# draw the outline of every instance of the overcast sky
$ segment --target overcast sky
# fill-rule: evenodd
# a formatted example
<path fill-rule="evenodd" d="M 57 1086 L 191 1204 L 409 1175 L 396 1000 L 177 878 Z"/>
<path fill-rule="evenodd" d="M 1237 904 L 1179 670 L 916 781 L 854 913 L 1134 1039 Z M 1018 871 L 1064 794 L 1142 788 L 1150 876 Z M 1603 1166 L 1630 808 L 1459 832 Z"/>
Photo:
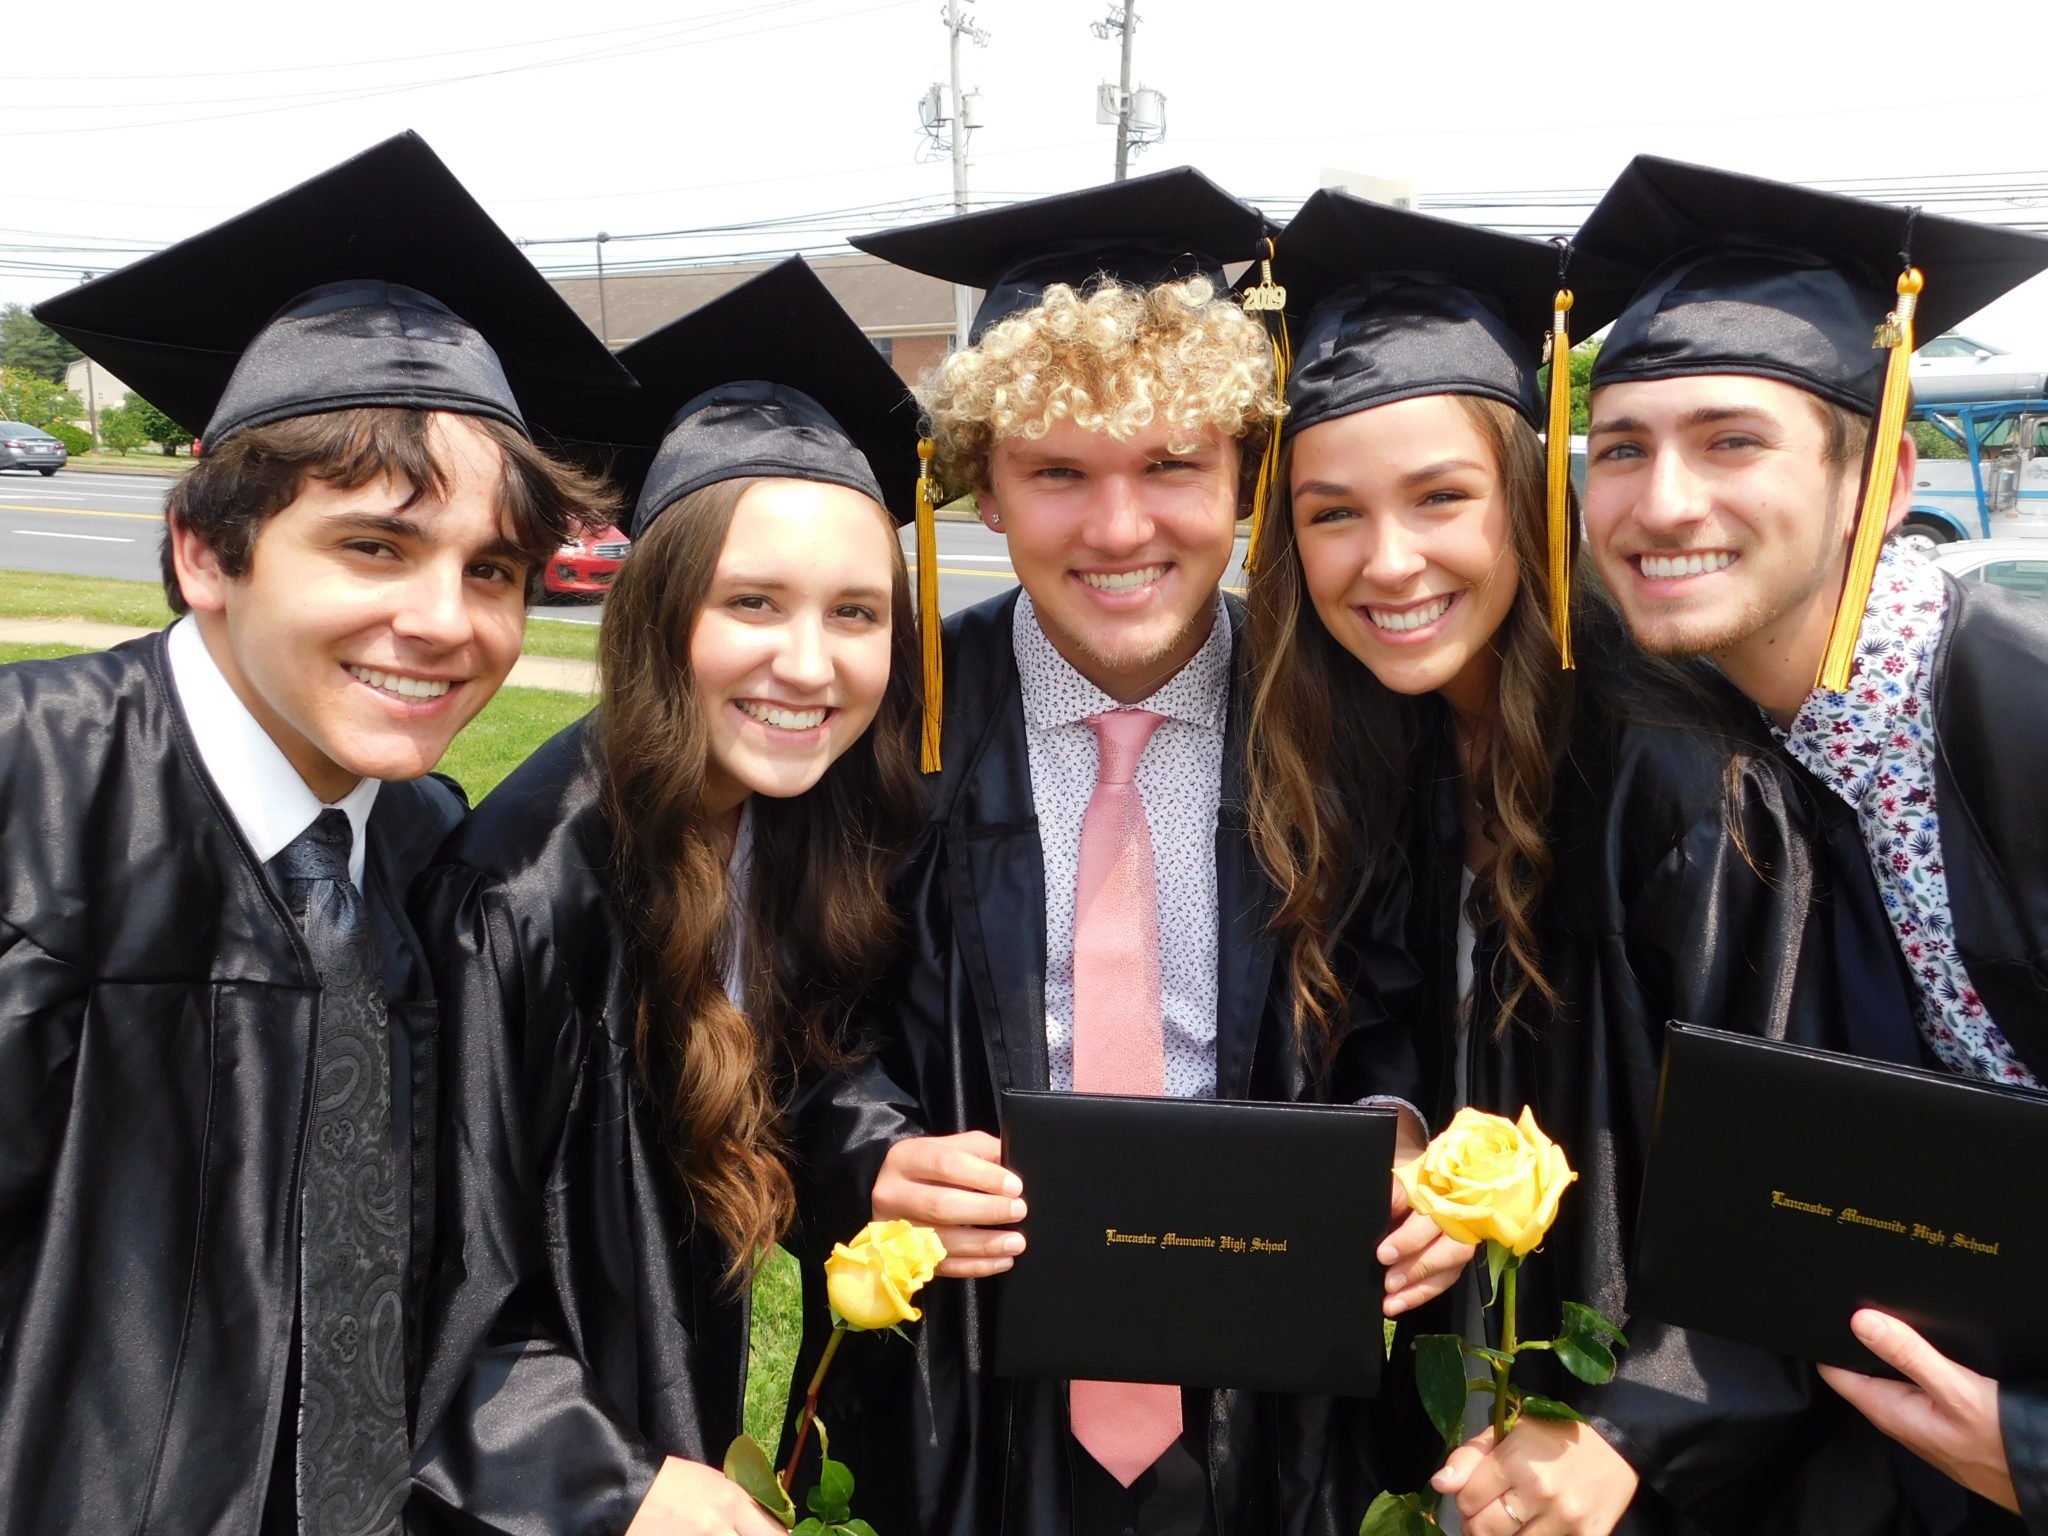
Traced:
<path fill-rule="evenodd" d="M 512 236 L 538 241 L 531 253 L 545 269 L 590 262 L 592 233 L 610 232 L 606 263 L 821 246 L 850 231 L 939 212 L 951 197 L 950 162 L 924 144 L 915 103 L 947 70 L 944 0 L 640 0 L 457 7 L 428 0 L 350 0 L 346 5 L 101 0 L 70 18 L 42 10 L 32 48 L 9 44 L 0 75 L 0 301 L 32 301 L 66 288 L 80 267 L 107 268 L 229 216 L 399 129 L 418 129 Z M 1333 167 L 1409 183 L 1455 216 L 1533 228 L 1570 224 L 1633 152 L 1650 151 L 1798 181 L 2019 189 L 1966 205 L 1975 216 L 2048 227 L 2048 81 L 2014 10 L 1958 17 L 1893 1 L 1693 5 L 1606 0 L 1544 5 L 1363 0 L 1150 0 L 1139 9 L 1135 80 L 1167 93 L 1167 138 L 1135 159 L 1134 172 L 1190 163 L 1282 215 Z M 965 83 L 983 91 L 987 124 L 970 141 L 975 198 L 1030 197 L 1110 179 L 1114 130 L 1095 123 L 1094 90 L 1117 72 L 1117 44 L 1090 35 L 1107 0 L 975 0 L 963 8 L 991 40 L 963 50 Z M 2005 346 L 2048 351 L 2048 280 L 2038 280 L 1964 328 Z M 687 241 L 629 242 L 620 236 L 796 217 L 828 214 L 798 232 L 723 230 Z M 1557 199 L 1553 207 L 1462 206 L 1530 193 Z"/>

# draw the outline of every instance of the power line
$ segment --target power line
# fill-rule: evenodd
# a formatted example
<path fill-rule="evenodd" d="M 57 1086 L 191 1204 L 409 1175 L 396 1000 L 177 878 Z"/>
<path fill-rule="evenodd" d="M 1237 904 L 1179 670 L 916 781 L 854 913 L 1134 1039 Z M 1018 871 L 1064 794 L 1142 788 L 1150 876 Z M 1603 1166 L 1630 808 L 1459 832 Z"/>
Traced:
<path fill-rule="evenodd" d="M 579 54 L 422 81 L 353 89 L 343 94 L 327 93 L 325 99 L 160 120 L 53 128 L 0 130 L 0 139 L 121 132 L 153 128 L 176 127 L 317 108 L 539 70 L 553 69 L 726 42 L 787 30 L 792 27 L 821 25 L 908 6 L 919 0 L 884 0 L 878 4 L 824 16 L 801 18 L 764 27 L 650 45 L 641 43 L 613 44 Z M 779 0 L 770 9 L 785 9 L 816 0 Z M 702 30 L 695 26 L 682 31 Z"/>

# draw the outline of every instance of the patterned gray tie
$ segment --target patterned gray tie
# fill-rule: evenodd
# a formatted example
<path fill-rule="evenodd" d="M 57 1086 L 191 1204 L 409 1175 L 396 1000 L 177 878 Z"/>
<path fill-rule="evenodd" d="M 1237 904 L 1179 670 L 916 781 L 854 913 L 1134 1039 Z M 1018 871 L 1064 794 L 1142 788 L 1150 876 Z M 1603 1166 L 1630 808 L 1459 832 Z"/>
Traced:
<path fill-rule="evenodd" d="M 298 1528 L 306 1536 L 382 1536 L 397 1529 L 408 1486 L 410 1460 L 404 1399 L 403 1286 L 407 1250 L 406 1203 L 392 1139 L 389 1024 L 367 902 L 348 876 L 352 829 L 345 812 L 328 808 L 269 865 L 305 936 L 322 982 L 312 1112 L 302 1179 L 300 1262 L 301 1381 L 296 1463 Z"/>

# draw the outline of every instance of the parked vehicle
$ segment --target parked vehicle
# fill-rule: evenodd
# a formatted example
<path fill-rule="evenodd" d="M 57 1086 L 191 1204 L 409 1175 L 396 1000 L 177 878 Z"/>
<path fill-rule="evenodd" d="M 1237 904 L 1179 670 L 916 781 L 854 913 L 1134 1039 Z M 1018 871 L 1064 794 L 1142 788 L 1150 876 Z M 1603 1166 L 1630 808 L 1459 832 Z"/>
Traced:
<path fill-rule="evenodd" d="M 61 440 L 41 429 L 19 422 L 0 420 L 0 468 L 34 469 L 47 477 L 53 475 L 68 462 L 68 454 Z"/>
<path fill-rule="evenodd" d="M 1950 403 L 1916 401 L 1912 419 L 1926 422 L 1965 451 L 1963 457 L 1950 459 L 1918 458 L 1906 528 L 1936 543 L 1995 537 L 2048 538 L 2048 397 L 2036 396 L 2024 398 L 1995 398 Z"/>
<path fill-rule="evenodd" d="M 630 549 L 630 540 L 615 526 L 608 526 L 597 535 L 567 542 L 548 563 L 544 578 L 545 592 L 551 596 L 572 597 L 601 597 L 610 586 Z"/>
<path fill-rule="evenodd" d="M 2004 398 L 2036 397 L 2048 392 L 2048 359 L 2015 354 L 1952 331 L 1932 339 L 1916 352 L 1910 363 L 1910 380 L 1917 403 L 1936 404 Z"/>
<path fill-rule="evenodd" d="M 1934 553 L 1935 563 L 1961 581 L 1990 583 L 2037 598 L 2048 598 L 2048 546 L 2029 539 L 1991 538 L 1943 546 Z"/>

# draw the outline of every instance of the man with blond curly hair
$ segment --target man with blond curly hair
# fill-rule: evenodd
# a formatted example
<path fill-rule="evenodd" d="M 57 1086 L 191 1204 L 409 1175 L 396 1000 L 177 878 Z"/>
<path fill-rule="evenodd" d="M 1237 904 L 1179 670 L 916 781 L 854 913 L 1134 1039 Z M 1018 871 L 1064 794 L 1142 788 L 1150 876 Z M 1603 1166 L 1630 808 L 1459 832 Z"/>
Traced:
<path fill-rule="evenodd" d="M 1370 1004 L 1335 1059 L 1300 1049 L 1284 999 L 1271 1005 L 1271 894 L 1245 833 L 1241 806 L 1248 674 L 1239 604 L 1221 592 L 1260 456 L 1281 407 L 1266 330 L 1232 298 L 1218 257 L 1250 258 L 1268 230 L 1259 213 L 1185 169 L 855 242 L 876 255 L 988 290 L 967 346 L 949 356 L 921 393 L 947 494 L 974 493 L 983 523 L 1004 536 L 1021 587 L 947 621 L 942 762 L 925 831 L 897 886 L 908 935 L 902 959 L 873 1001 L 874 1054 L 804 1108 L 808 1231 L 819 1246 L 870 1218 L 903 1217 L 938 1228 L 949 1257 L 914 1340 L 855 1339 L 827 1394 L 834 1446 L 861 1474 L 861 1508 L 881 1530 L 969 1536 L 1356 1529 L 1360 1514 L 1326 1495 L 1326 1435 L 1290 1431 L 1292 1402 L 1236 1392 L 998 1379 L 991 1368 L 990 1279 L 1022 1253 L 1026 1190 L 1000 1160 L 997 1107 L 1004 1088 L 1151 1092 L 1191 1098 L 1414 1098 L 1405 1041 Z M 1396 1310 L 1440 1291 L 1463 1253 L 1405 1225 L 1391 1245 Z M 1113 922 L 1090 899 L 1125 855 L 1138 859 Z M 1142 1036 L 1149 1086 L 1135 1090 L 1104 1063 Z M 1125 806 L 1107 859 L 1099 831 L 1106 790 Z"/>

